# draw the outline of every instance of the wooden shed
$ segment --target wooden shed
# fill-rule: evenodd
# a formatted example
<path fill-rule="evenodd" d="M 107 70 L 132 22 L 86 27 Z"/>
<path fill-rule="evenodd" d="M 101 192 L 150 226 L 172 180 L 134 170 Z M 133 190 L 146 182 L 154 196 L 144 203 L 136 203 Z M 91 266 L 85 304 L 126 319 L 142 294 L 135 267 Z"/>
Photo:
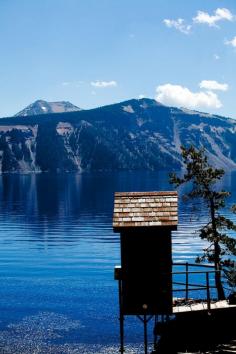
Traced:
<path fill-rule="evenodd" d="M 132 315 L 153 314 L 170 314 L 172 311 L 172 274 L 171 230 L 176 230 L 178 221 L 178 197 L 177 192 L 124 192 L 122 193 L 115 193 L 113 223 L 113 228 L 115 232 L 119 232 L 121 237 L 121 267 L 122 291 L 122 303 L 123 313 Z"/>

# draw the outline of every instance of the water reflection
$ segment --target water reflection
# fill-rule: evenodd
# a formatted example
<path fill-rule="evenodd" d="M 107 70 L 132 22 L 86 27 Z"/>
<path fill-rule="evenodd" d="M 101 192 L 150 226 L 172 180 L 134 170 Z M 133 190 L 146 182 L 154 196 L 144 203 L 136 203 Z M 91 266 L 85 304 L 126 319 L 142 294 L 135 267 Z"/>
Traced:
<path fill-rule="evenodd" d="M 54 175 L 50 174 L 26 175 L 3 175 L 0 180 L 0 216 L 3 228 L 9 231 L 19 227 L 19 229 L 27 229 L 28 237 L 34 239 L 38 237 L 38 241 L 46 242 L 53 234 L 53 241 L 58 241 L 61 237 L 66 242 L 70 243 L 78 238 L 83 237 L 88 230 L 99 238 L 99 233 L 97 229 L 111 229 L 113 202 L 114 191 L 151 190 L 149 189 L 170 189 L 167 180 L 167 173 L 163 172 L 154 174 L 146 173 L 141 173 L 135 174 L 135 179 L 133 173 L 104 174 L 89 175 L 69 174 Z M 118 238 L 111 233 L 109 239 Z M 100 239 L 105 241 L 104 236 Z M 74 232 L 76 229 L 77 237 Z"/>
<path fill-rule="evenodd" d="M 2 233 L 6 233 L 13 238 L 19 237 L 25 241 L 39 241 L 34 246 L 40 246 L 39 242 L 48 243 L 57 246 L 61 242 L 71 244 L 81 239 L 104 242 L 118 242 L 118 237 L 112 231 L 111 225 L 112 221 L 113 199 L 114 191 L 167 190 L 173 189 L 168 182 L 168 172 L 162 171 L 160 172 L 140 172 L 136 173 L 130 172 L 99 174 L 69 174 L 3 175 L 0 179 L 0 222 Z M 204 223 L 207 218 L 204 205 L 195 201 L 193 209 L 189 203 L 183 203 L 181 196 L 187 191 L 189 187 L 181 187 L 180 192 L 179 215 L 179 230 L 174 235 L 177 251 L 180 244 L 183 253 L 199 243 L 199 239 L 193 238 L 190 246 L 186 240 L 190 234 L 194 236 L 194 231 Z M 230 205 L 236 198 L 236 190 L 234 182 L 236 175 L 233 171 L 225 176 L 219 187 L 231 191 L 232 195 L 229 201 Z M 185 249 L 182 243 L 186 244 Z"/>

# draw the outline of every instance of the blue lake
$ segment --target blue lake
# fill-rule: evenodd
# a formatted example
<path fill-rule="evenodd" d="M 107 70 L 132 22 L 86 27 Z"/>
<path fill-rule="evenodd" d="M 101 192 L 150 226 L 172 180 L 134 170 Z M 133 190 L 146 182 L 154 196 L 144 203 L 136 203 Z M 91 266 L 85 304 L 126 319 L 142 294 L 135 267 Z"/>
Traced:
<path fill-rule="evenodd" d="M 29 175 L 4 175 L 0 177 L 0 277 L 1 281 L 0 294 L 0 353 L 87 353 L 118 353 L 119 333 L 117 284 L 113 279 L 114 266 L 120 263 L 120 254 L 119 235 L 113 233 L 112 226 L 113 199 L 115 191 L 132 191 L 171 190 L 172 186 L 168 185 L 168 172 L 122 172 L 102 174 L 69 174 L 51 175 L 47 174 Z M 197 212 L 188 204 L 182 202 L 180 197 L 179 212 L 179 230 L 173 233 L 173 256 L 175 261 L 193 261 L 203 246 L 195 231 L 206 219 L 205 209 L 199 204 Z M 138 348 L 142 340 L 142 326 L 134 319 L 126 319 L 126 325 L 128 352 L 133 353 L 139 352 Z M 236 172 L 224 176 L 222 187 L 232 192 L 229 205 L 236 201 Z"/>

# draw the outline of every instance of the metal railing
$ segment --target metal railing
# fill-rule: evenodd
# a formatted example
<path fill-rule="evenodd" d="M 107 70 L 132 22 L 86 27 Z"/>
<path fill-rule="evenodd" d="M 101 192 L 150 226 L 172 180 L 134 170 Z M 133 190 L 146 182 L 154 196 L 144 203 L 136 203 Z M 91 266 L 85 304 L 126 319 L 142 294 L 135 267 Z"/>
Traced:
<path fill-rule="evenodd" d="M 172 278 L 176 275 L 185 275 L 185 281 L 175 281 L 174 278 L 172 283 L 173 285 L 172 291 L 174 295 L 175 292 L 184 292 L 185 294 L 185 302 L 189 301 L 189 293 L 193 291 L 197 291 L 201 290 L 206 291 L 206 295 L 207 309 L 210 310 L 211 306 L 211 293 L 210 289 L 216 288 L 216 286 L 210 284 L 210 276 L 211 274 L 215 274 L 217 272 L 221 272 L 220 270 L 218 271 L 214 269 L 214 266 L 212 265 L 207 265 L 192 263 L 187 263 L 189 262 L 181 263 L 175 262 L 171 264 L 174 266 L 182 267 L 186 267 L 184 271 L 173 271 L 172 274 Z M 204 283 L 197 283 L 189 282 L 190 275 L 201 275 L 201 273 L 204 277 Z M 215 270 L 212 270 L 199 271 L 189 270 L 191 266 L 191 268 L 196 267 L 201 267 Z M 184 288 L 175 288 L 174 285 L 178 285 L 179 286 L 183 284 Z"/>

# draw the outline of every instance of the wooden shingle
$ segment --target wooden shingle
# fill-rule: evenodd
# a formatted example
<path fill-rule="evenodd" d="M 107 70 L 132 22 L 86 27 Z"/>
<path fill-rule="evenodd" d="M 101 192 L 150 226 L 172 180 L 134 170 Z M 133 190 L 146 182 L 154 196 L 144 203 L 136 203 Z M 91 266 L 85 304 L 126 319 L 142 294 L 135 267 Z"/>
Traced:
<path fill-rule="evenodd" d="M 178 194 L 174 191 L 162 191 L 160 192 L 129 192 L 115 193 L 113 223 L 113 228 L 117 229 L 125 227 L 135 227 L 164 226 L 175 227 L 178 223 Z"/>

